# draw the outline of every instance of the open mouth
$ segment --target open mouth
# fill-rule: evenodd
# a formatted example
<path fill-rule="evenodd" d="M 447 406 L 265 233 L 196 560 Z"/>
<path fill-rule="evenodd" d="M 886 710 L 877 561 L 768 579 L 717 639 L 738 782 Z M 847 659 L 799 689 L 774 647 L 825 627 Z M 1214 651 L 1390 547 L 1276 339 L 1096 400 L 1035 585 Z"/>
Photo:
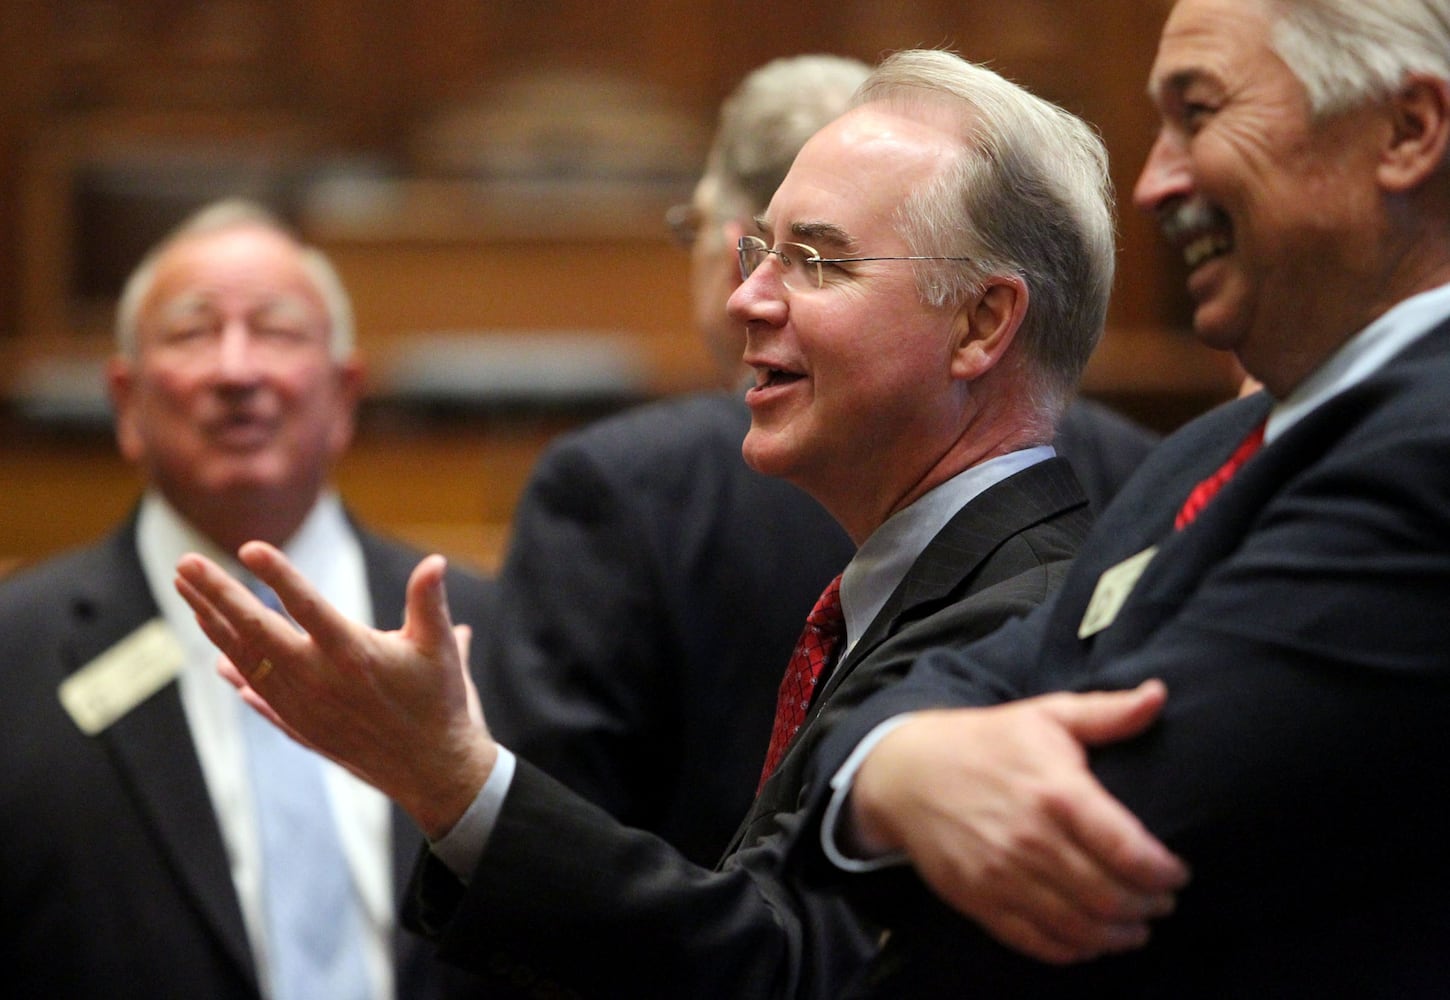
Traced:
<path fill-rule="evenodd" d="M 776 368 L 758 368 L 755 373 L 756 379 L 754 388 L 761 389 L 773 388 L 799 381 L 803 376 L 799 374 Z"/>
<path fill-rule="evenodd" d="M 1171 243 L 1180 247 L 1186 265 L 1192 269 L 1228 253 L 1233 249 L 1232 226 L 1226 214 L 1203 199 L 1196 197 L 1174 203 L 1161 213 L 1159 222 L 1163 234 Z"/>

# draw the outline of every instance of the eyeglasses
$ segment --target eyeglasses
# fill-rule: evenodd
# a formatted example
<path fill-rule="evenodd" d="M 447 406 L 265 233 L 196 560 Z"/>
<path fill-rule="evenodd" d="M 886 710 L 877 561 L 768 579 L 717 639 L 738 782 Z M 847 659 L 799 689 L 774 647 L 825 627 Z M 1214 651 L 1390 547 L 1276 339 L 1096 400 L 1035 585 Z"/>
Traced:
<path fill-rule="evenodd" d="M 969 257 L 945 256 L 903 256 L 822 258 L 814 248 L 804 244 L 792 242 L 780 242 L 772 249 L 764 240 L 754 236 L 741 236 L 737 245 L 740 271 L 742 280 L 748 279 L 770 255 L 778 256 L 784 280 L 789 284 L 791 278 L 797 274 L 804 274 L 812 278 L 817 289 L 824 287 L 823 265 L 867 261 L 930 260 L 971 261 Z"/>
<path fill-rule="evenodd" d="M 684 249 L 692 248 L 698 237 L 702 221 L 701 213 L 692 203 L 682 203 L 670 207 L 665 214 L 665 221 L 676 244 Z"/>

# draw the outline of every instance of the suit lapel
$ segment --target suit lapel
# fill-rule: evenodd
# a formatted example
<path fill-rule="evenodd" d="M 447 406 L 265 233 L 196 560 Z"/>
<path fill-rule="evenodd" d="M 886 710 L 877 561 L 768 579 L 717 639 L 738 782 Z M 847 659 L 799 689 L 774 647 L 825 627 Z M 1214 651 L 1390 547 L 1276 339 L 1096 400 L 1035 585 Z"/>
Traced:
<path fill-rule="evenodd" d="M 1085 502 L 1082 491 L 1065 460 L 1057 457 L 1030 467 L 991 487 L 958 512 L 925 548 L 849 654 L 839 662 L 813 702 L 808 719 L 813 719 L 833 692 L 849 676 L 853 668 L 908 621 L 926 616 L 950 601 L 975 576 L 982 563 L 1008 539 L 1034 525 Z"/>
<path fill-rule="evenodd" d="M 247 980 L 255 982 L 250 948 L 230 872 L 231 868 L 182 708 L 177 684 L 172 682 L 95 737 L 115 765 L 119 783 L 137 805 L 184 894 L 192 900 Z M 63 653 L 67 671 L 72 673 L 158 614 L 134 548 L 134 520 L 96 551 L 100 562 L 66 603 L 65 612 L 71 619 L 71 639 Z M 92 581 L 105 581 L 104 589 Z"/>

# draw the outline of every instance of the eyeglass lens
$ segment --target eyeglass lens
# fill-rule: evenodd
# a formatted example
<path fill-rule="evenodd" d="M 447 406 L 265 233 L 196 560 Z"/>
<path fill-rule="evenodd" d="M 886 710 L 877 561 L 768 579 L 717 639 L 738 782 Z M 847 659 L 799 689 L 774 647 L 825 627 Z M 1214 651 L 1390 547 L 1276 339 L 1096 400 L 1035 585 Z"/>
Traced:
<path fill-rule="evenodd" d="M 788 242 L 779 244 L 773 249 L 758 237 L 744 236 L 738 242 L 739 263 L 742 280 L 746 280 L 758 269 L 768 256 L 776 255 L 783 282 L 789 287 L 795 287 L 803 274 L 807 286 L 817 288 L 822 286 L 821 265 L 807 261 L 820 255 L 812 248 L 803 244 Z"/>

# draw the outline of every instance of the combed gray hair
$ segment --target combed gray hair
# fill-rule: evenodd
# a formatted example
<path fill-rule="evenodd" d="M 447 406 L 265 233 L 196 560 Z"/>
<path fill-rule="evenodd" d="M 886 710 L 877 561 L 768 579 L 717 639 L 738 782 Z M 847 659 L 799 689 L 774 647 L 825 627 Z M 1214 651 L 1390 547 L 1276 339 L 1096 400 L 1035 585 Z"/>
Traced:
<path fill-rule="evenodd" d="M 812 54 L 775 59 L 748 74 L 723 102 L 702 180 L 712 186 L 713 208 L 720 216 L 748 220 L 765 210 L 806 140 L 848 108 L 851 95 L 872 70 L 866 63 L 835 55 Z"/>
<path fill-rule="evenodd" d="M 116 318 L 116 349 L 123 356 L 134 360 L 137 356 L 141 307 L 153 288 L 160 259 L 179 242 L 193 237 L 239 228 L 260 228 L 276 233 L 297 244 L 301 253 L 301 266 L 314 285 L 322 301 L 329 325 L 329 349 L 334 360 L 341 361 L 351 357 L 355 348 L 355 330 L 351 301 L 339 276 L 328 258 L 320 250 L 302 243 L 297 234 L 276 215 L 261 205 L 244 199 L 225 199 L 208 204 L 188 217 L 149 250 L 127 280 L 118 302 Z"/>
<path fill-rule="evenodd" d="M 1270 45 L 1307 89 L 1312 114 L 1319 120 L 1364 102 L 1390 96 L 1402 86 L 1408 73 L 1420 72 L 1450 80 L 1450 0 L 1264 0 L 1273 20 Z"/>
<path fill-rule="evenodd" d="M 936 306 L 960 303 L 980 291 L 986 276 L 1019 273 L 1029 287 L 1029 308 L 1019 335 L 1037 408 L 1055 417 L 1072 393 L 1103 330 L 1117 260 L 1113 193 L 1105 147 L 1093 127 L 990 70 L 940 50 L 911 50 L 893 54 L 878 67 L 854 97 L 855 106 L 882 101 L 903 109 L 966 106 L 959 118 L 964 149 L 958 160 L 912 194 L 898 212 L 897 228 L 915 254 L 971 257 L 971 263 L 922 262 L 916 266 L 923 299 Z"/>

